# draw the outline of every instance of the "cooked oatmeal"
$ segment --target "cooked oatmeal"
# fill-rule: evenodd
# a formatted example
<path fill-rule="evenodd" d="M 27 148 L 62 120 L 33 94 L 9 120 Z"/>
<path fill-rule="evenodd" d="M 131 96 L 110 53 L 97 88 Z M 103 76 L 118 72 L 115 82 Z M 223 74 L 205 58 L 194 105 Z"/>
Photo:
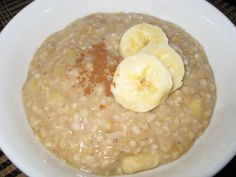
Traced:
<path fill-rule="evenodd" d="M 216 102 L 216 89 L 213 74 L 202 46 L 190 35 L 179 27 L 173 24 L 148 15 L 132 13 L 127 14 L 121 13 L 104 14 L 98 13 L 77 20 L 64 29 L 52 35 L 46 39 L 36 53 L 30 66 L 27 79 L 22 91 L 23 99 L 28 120 L 35 134 L 44 146 L 57 157 L 77 168 L 100 175 L 110 175 L 130 173 L 148 169 L 171 162 L 185 153 L 193 144 L 196 139 L 201 135 L 208 125 Z M 119 45 L 121 37 L 128 28 L 142 22 L 157 25 L 165 32 L 169 40 L 169 44 L 180 54 L 183 59 L 185 67 L 185 74 L 182 87 L 169 95 L 165 102 L 151 111 L 143 113 L 132 112 L 120 106 L 115 100 L 110 90 L 111 81 L 116 67 L 124 59 L 120 56 Z"/>

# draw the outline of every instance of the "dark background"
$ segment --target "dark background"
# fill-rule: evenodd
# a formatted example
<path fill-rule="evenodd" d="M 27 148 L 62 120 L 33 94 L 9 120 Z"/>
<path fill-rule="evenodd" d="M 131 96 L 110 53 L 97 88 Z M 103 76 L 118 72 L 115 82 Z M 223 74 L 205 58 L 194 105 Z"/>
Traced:
<path fill-rule="evenodd" d="M 0 0 L 0 32 L 9 21 L 17 13 L 24 7 L 34 0 Z M 206 0 L 209 2 L 219 9 L 221 11 L 236 25 L 236 1 L 234 0 Z M 1 150 L 0 151 L 0 177 L 13 177 L 17 176 L 18 177 L 25 177 L 25 175 L 10 162 Z M 236 177 L 236 157 L 234 157 L 229 164 L 225 167 L 217 174 L 213 177 Z"/>

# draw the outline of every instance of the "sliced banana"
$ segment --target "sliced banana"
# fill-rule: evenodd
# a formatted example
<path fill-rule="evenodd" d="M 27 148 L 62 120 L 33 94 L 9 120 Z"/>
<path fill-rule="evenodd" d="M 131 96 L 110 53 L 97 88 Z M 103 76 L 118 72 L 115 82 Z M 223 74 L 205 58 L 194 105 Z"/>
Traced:
<path fill-rule="evenodd" d="M 111 90 L 115 97 L 116 101 L 122 105 L 123 107 L 133 111 L 140 112 L 145 112 L 150 110 L 154 108 L 160 104 L 168 95 L 173 85 L 172 76 L 171 74 L 161 61 L 160 61 L 155 57 L 151 55 L 142 53 L 137 54 L 129 57 L 123 60 L 118 66 L 115 72 L 111 86 Z"/>
<path fill-rule="evenodd" d="M 171 73 L 173 77 L 173 86 L 172 91 L 176 90 L 177 89 L 182 86 L 182 81 L 185 71 L 185 70 L 182 58 L 181 57 L 177 52 L 168 45 L 166 44 L 160 44 L 162 45 L 156 44 L 149 44 L 145 46 L 140 52 L 153 55 L 154 56 L 161 60 L 169 70 Z"/>
<path fill-rule="evenodd" d="M 136 155 L 130 156 L 126 156 L 122 158 L 121 163 L 121 167 L 123 172 L 127 174 L 135 173 L 136 172 L 149 169 L 156 167 L 159 163 L 159 159 L 157 154 L 153 154 L 141 153 Z"/>
<path fill-rule="evenodd" d="M 120 50 L 121 54 L 124 58 L 135 54 L 137 53 L 144 47 L 148 44 L 150 43 L 167 44 L 168 44 L 168 39 L 164 32 L 163 33 L 162 29 L 157 26 L 154 26 L 147 23 L 141 23 L 132 27 L 125 32 L 121 39 L 120 44 Z"/>

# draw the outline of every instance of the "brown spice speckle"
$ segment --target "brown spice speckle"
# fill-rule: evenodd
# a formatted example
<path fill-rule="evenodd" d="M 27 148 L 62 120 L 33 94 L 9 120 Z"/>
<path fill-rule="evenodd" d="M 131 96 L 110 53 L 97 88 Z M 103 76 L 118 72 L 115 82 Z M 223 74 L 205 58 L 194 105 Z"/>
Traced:
<path fill-rule="evenodd" d="M 104 105 L 100 105 L 99 108 L 100 110 L 104 110 L 106 107 Z"/>
<path fill-rule="evenodd" d="M 119 63 L 121 60 L 121 58 L 114 56 L 108 52 L 105 48 L 105 44 L 102 42 L 99 43 L 91 46 L 93 47 L 84 53 L 82 53 L 80 58 L 76 60 L 76 67 L 79 67 L 80 71 L 79 76 L 76 78 L 79 80 L 79 84 L 84 86 L 84 95 L 90 95 L 93 90 L 94 85 L 99 83 L 103 84 L 105 88 L 105 92 L 106 96 L 112 96 L 110 88 L 111 84 L 111 81 L 109 81 L 107 75 L 109 75 L 113 76 L 114 73 L 117 66 L 118 65 L 108 66 L 107 65 L 107 61 L 112 59 L 117 61 L 119 61 L 115 63 Z M 87 55 L 91 55 L 95 58 L 92 62 L 94 68 L 90 72 L 85 70 L 83 62 L 83 58 L 87 56 Z M 106 68 L 108 71 L 108 73 L 103 72 Z M 87 80 L 88 83 L 84 85 L 84 84 Z"/>

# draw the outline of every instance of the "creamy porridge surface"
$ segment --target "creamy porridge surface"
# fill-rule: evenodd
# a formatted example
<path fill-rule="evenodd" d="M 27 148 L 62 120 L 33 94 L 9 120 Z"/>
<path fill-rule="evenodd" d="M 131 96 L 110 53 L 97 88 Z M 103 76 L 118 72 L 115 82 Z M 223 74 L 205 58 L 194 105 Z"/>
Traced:
<path fill-rule="evenodd" d="M 212 72 L 202 46 L 186 32 L 179 27 L 173 24 L 148 15 L 131 13 L 127 14 L 121 13 L 104 14 L 100 13 L 87 16 L 77 20 L 64 29 L 52 35 L 46 39 L 36 53 L 30 66 L 27 79 L 22 91 L 23 99 L 28 120 L 34 132 L 44 146 L 56 156 L 74 167 L 97 174 L 108 175 L 131 173 L 152 168 L 175 160 L 187 151 L 208 126 L 216 101 L 216 89 Z M 143 113 L 136 113 L 123 108 L 116 102 L 110 90 L 110 86 L 115 69 L 122 60 L 119 51 L 120 38 L 126 30 L 132 26 L 142 22 L 157 25 L 165 32 L 168 37 L 170 45 L 182 56 L 186 71 L 182 87 L 171 94 L 163 104 L 151 111 Z"/>

